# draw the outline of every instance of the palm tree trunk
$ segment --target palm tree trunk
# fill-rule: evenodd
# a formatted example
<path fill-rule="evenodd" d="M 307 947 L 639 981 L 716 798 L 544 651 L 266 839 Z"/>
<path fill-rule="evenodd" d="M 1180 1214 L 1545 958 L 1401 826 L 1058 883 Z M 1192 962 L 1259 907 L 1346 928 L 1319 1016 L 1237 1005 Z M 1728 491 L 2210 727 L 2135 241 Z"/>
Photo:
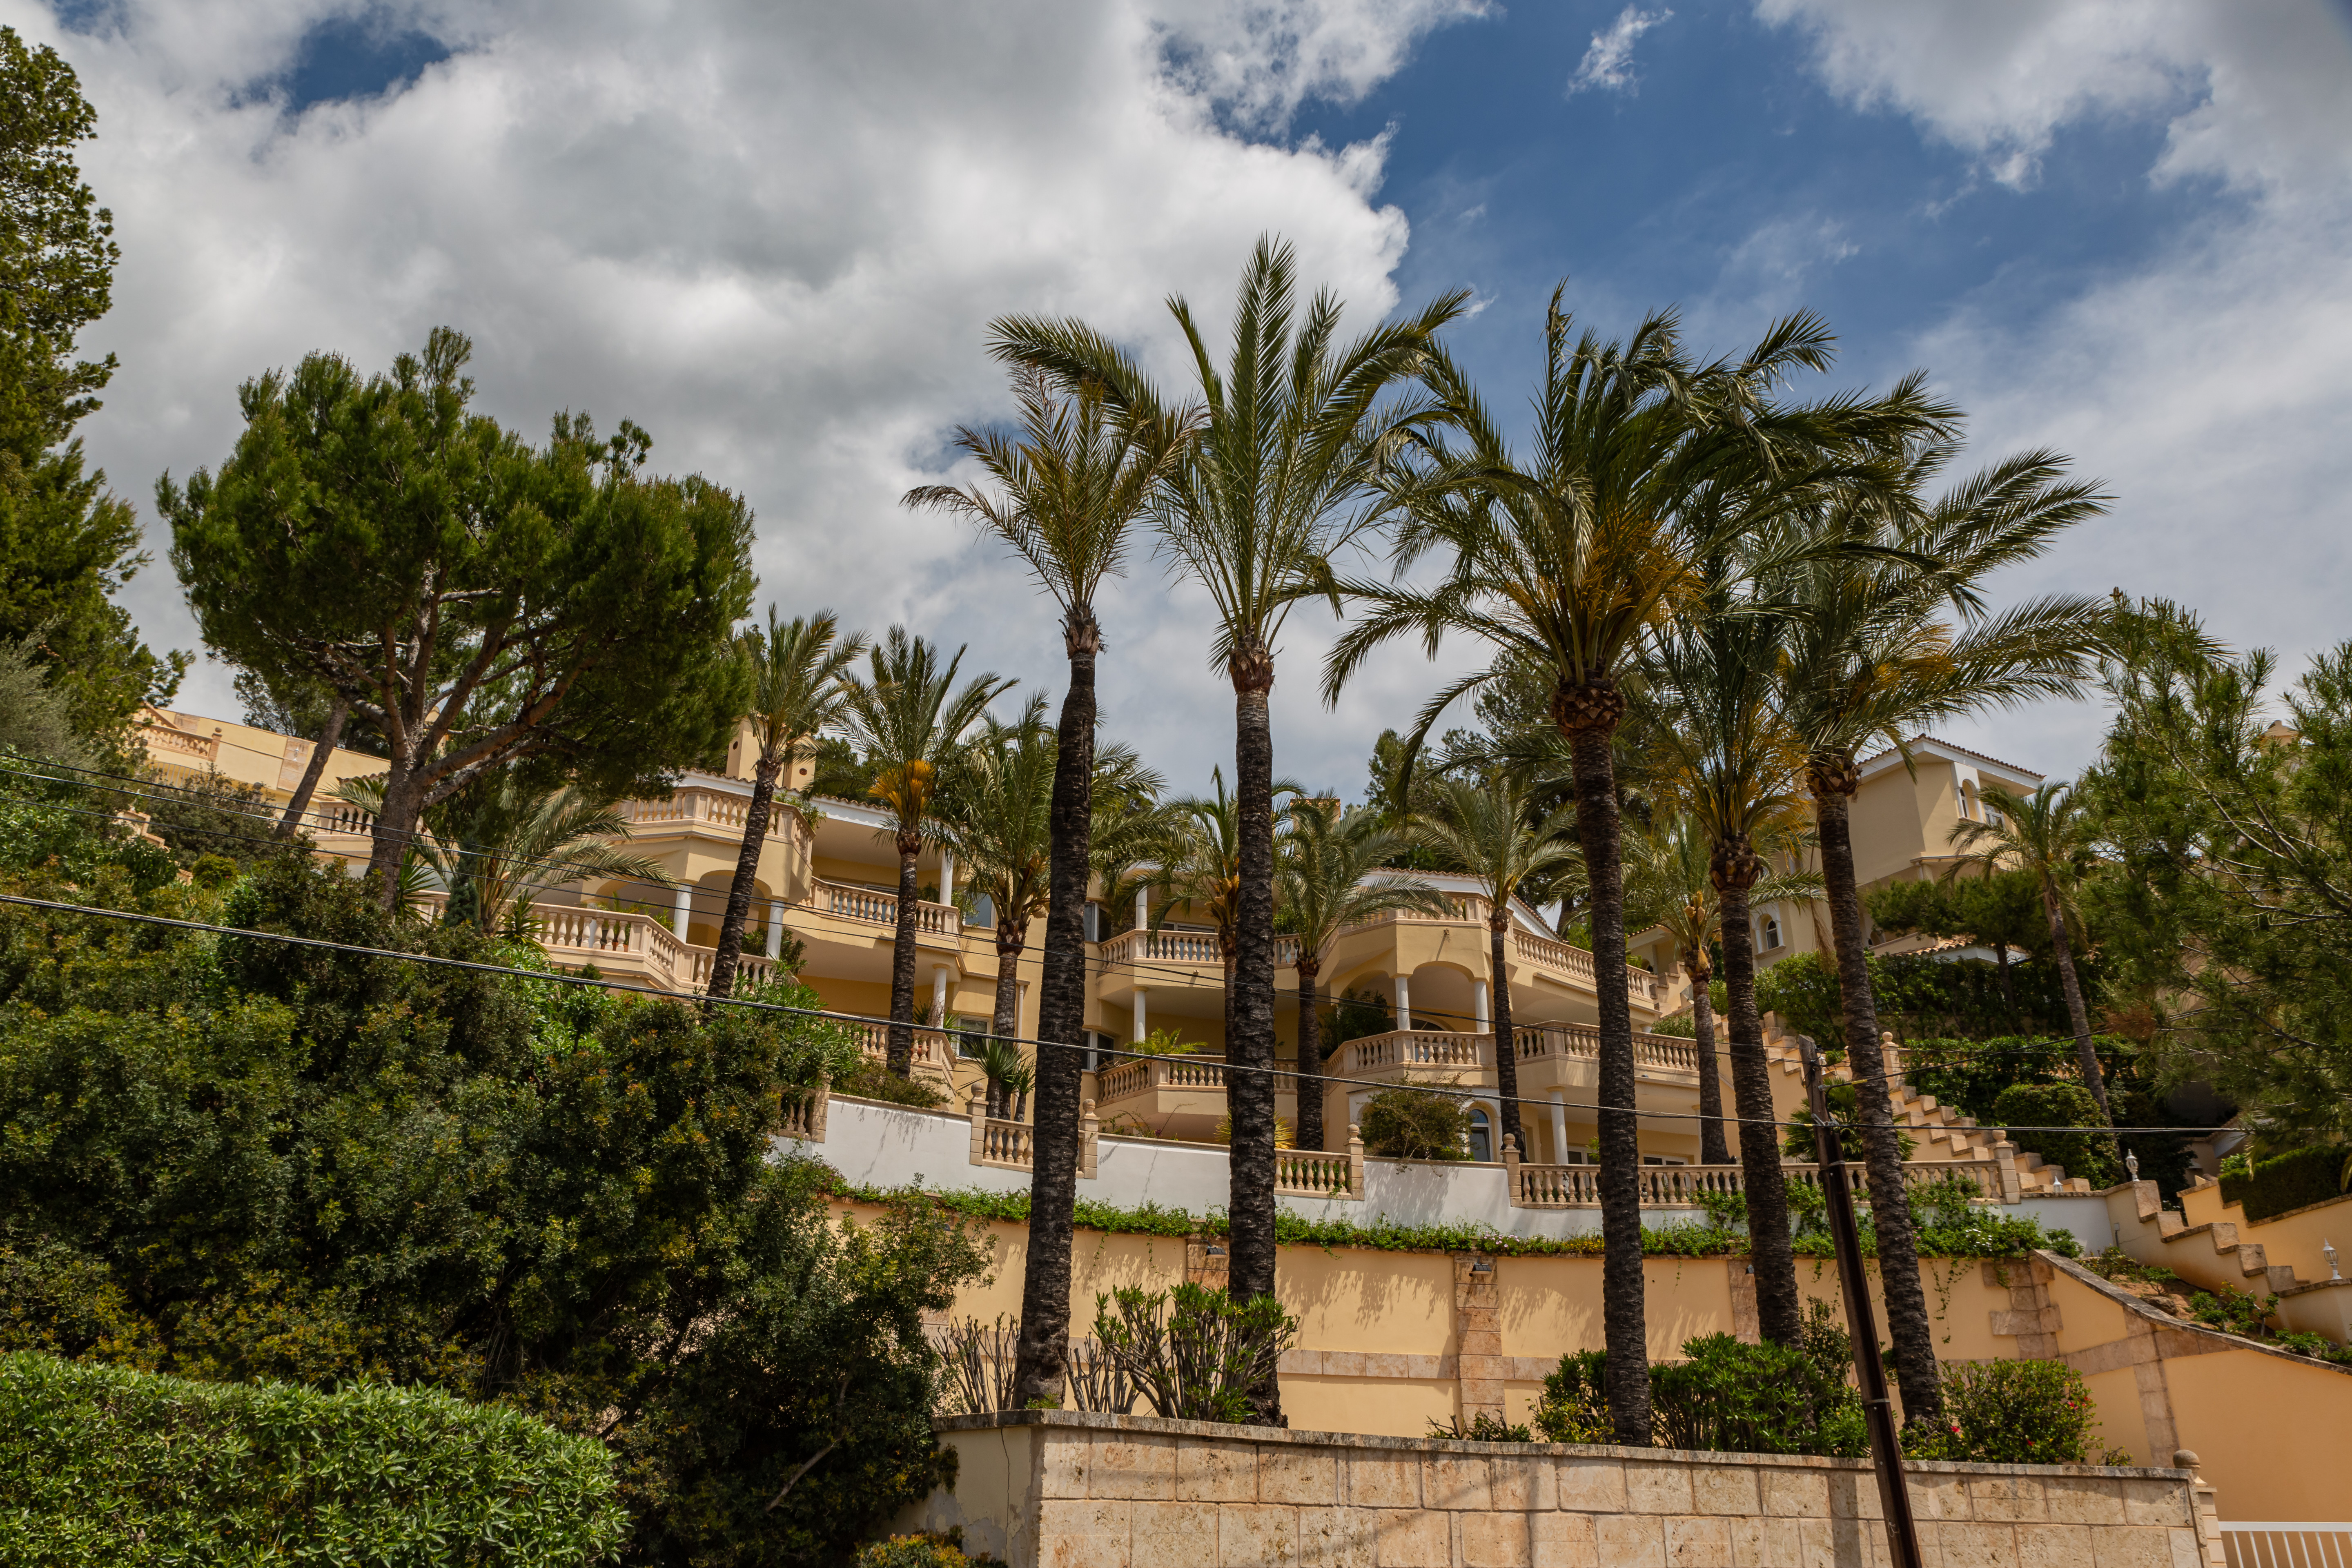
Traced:
<path fill-rule="evenodd" d="M 1507 942 L 1508 917 L 1507 904 L 1497 904 L 1495 915 L 1490 916 L 1491 1026 L 1496 1065 L 1504 1131 L 1514 1139 L 1522 1161 L 1529 1157 L 1520 1113 L 1516 1061 L 1516 1041 L 1507 974 Z"/>
<path fill-rule="evenodd" d="M 1857 1090 L 1857 1110 L 1889 1327 L 1906 1425 L 1934 1420 L 1942 1411 L 1932 1329 L 1921 1282 L 1916 1237 L 1903 1184 L 1902 1157 L 1888 1093 L 1885 1063 L 1868 973 L 1861 910 L 1850 835 L 1850 803 L 1858 780 L 1851 755 L 1815 760 L 1808 771 L 1815 803 L 1823 879 L 1831 917 L 1842 1008 L 1849 1048 L 1848 1066 Z"/>
<path fill-rule="evenodd" d="M 1992 944 L 1995 950 L 2000 987 L 2013 1026 L 2018 1021 L 2017 1015 L 2018 1011 L 2008 944 L 2005 940 L 1996 940 Z"/>
<path fill-rule="evenodd" d="M 1794 1345 L 1801 1332 L 1801 1299 L 1797 1282 L 1780 1138 L 1775 1124 L 1769 1069 L 1757 1001 L 1748 894 L 1757 868 L 1750 847 L 1744 843 L 1718 847 L 1715 855 L 1728 1017 L 1727 1021 L 1739 1132 L 1743 1188 L 1746 1195 L 1759 1333 L 1770 1342 Z"/>
<path fill-rule="evenodd" d="M 900 868 L 892 970 L 891 1010 L 886 1059 L 887 1070 L 903 1079 L 911 1077 L 918 909 L 918 863 L 920 847 L 919 834 L 900 833 L 898 837 Z"/>
<path fill-rule="evenodd" d="M 2053 956 L 2061 975 L 2062 988 L 2075 1041 L 2084 1084 L 2095 1100 L 2103 1119 L 2113 1124 L 2102 1068 L 2093 1044 L 2091 1026 L 2066 932 L 2063 912 L 2053 889 L 2045 883 L 2042 890 L 2052 934 Z"/>
<path fill-rule="evenodd" d="M 1090 874 L 1091 791 L 1097 713 L 1095 675 L 1101 634 L 1089 607 L 1077 604 L 1065 616 L 1065 634 L 1070 679 L 1061 709 L 1050 816 L 1049 901 L 1044 942 L 1037 1035 L 1037 1047 L 1032 1194 L 1014 1382 L 1014 1404 L 1023 1409 L 1039 1402 L 1059 1405 L 1065 1385 L 1070 1304 L 1073 1226 L 1080 1135 L 1086 968 L 1083 921 Z"/>
<path fill-rule="evenodd" d="M 1301 1151 L 1321 1152 L 1326 1149 L 1319 1033 L 1319 963 L 1307 954 L 1303 944 L 1297 965 L 1297 1075 L 1295 1081 L 1297 1104 L 1297 1120 L 1294 1143 Z"/>
<path fill-rule="evenodd" d="M 1624 703 L 1613 686 L 1597 682 L 1580 688 L 1562 686 L 1554 701 L 1561 730 L 1570 742 L 1578 830 L 1587 867 L 1599 1037 L 1597 1088 L 1601 1168 L 1598 1174 L 1604 1242 L 1603 1293 L 1606 1392 L 1615 1442 L 1647 1447 L 1652 1440 L 1652 1403 L 1646 1359 L 1643 1266 L 1640 1215 L 1637 1089 L 1626 966 L 1621 832 L 1614 789 L 1612 737 Z M 1580 721 L 1571 728 L 1565 716 L 1572 712 Z"/>
<path fill-rule="evenodd" d="M 714 997 L 731 996 L 758 868 L 772 812 L 774 784 L 782 759 L 763 752 L 755 764 L 753 784 L 738 859 L 719 928 L 707 994 Z"/>
<path fill-rule="evenodd" d="M 1687 968 L 1693 978 L 1693 1023 L 1699 1072 L 1701 1163 L 1722 1165 L 1731 1163 L 1723 1128 L 1720 1058 L 1717 1052 L 1710 986 L 1711 976 L 1702 954 L 1689 954 Z"/>
<path fill-rule="evenodd" d="M 993 998 L 992 1031 L 998 1039 L 1012 1040 L 1018 1035 L 1019 989 L 1018 968 L 1024 946 L 1024 934 L 1014 929 L 1014 921 L 1000 909 L 996 945 L 998 971 Z"/>
<path fill-rule="evenodd" d="M 1229 1104 L 1234 1126 L 1230 1154 L 1230 1294 L 1239 1301 L 1273 1294 L 1276 1283 L 1275 1107 L 1273 1068 L 1275 1035 L 1272 750 L 1268 695 L 1275 673 L 1272 653 L 1259 643 L 1236 656 L 1231 665 L 1236 696 L 1236 770 L 1239 868 L 1235 931 L 1237 947 L 1230 1002 L 1234 1032 L 1227 1044 Z M 1283 1426 L 1277 1383 L 1270 1372 L 1263 1387 L 1252 1391 L 1255 1424 Z"/>
<path fill-rule="evenodd" d="M 338 743 L 350 711 L 350 701 L 339 692 L 334 696 L 302 777 L 274 835 L 281 840 L 293 837 L 312 798 L 331 753 Z"/>

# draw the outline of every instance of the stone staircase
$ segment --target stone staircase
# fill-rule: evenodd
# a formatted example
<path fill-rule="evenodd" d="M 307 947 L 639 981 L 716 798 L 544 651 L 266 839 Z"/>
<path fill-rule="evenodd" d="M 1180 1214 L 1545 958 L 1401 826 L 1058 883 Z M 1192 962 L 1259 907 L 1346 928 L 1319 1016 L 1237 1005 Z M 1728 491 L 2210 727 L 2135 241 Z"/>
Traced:
<path fill-rule="evenodd" d="M 1892 1034 L 1884 1034 L 1890 1099 L 1897 1125 L 1916 1141 L 1914 1161 L 1984 1160 L 1995 1158 L 2003 1139 L 2000 1129 L 1981 1129 L 1975 1120 L 1939 1104 L 1936 1097 L 1917 1091 L 1902 1074 Z M 1785 1116 L 1804 1103 L 1802 1064 L 1797 1037 L 1780 1030 L 1776 1016 L 1766 1015 L 1766 1055 L 1775 1068 L 1775 1115 Z M 2089 1194 L 2093 1190 L 2086 1179 L 2069 1177 L 2063 1168 L 2029 1151 L 2016 1150 L 2012 1157 L 2023 1197 Z M 1845 1065 L 1827 1068 L 1831 1080 L 1850 1081 L 1852 1073 Z"/>

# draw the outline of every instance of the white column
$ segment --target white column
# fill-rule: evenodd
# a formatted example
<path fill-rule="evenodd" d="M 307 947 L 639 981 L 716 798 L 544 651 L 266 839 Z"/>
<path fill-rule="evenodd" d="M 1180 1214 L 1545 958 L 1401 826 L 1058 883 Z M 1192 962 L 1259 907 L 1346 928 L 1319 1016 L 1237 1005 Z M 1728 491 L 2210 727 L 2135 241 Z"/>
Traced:
<path fill-rule="evenodd" d="M 770 960 L 780 959 L 783 923 L 782 912 L 784 906 L 781 901 L 771 901 L 769 908 L 769 920 L 765 953 Z"/>
<path fill-rule="evenodd" d="M 1564 1100 L 1556 1094 L 1549 1107 L 1553 1147 L 1553 1163 L 1564 1163 L 1568 1149 Z"/>
<path fill-rule="evenodd" d="M 1132 1006 L 1132 1031 L 1131 1039 L 1135 1042 L 1140 1042 L 1146 1039 L 1148 1034 L 1146 1000 L 1148 988 L 1139 984 L 1134 990 Z"/>
<path fill-rule="evenodd" d="M 1409 976 L 1400 973 L 1394 977 L 1394 995 L 1397 1028 L 1407 1031 L 1412 1027 L 1410 1005 Z"/>
<path fill-rule="evenodd" d="M 688 939 L 692 888 L 687 884 L 677 888 L 675 894 L 673 931 L 678 941 L 684 943 Z"/>
<path fill-rule="evenodd" d="M 956 876 L 956 866 L 953 855 L 942 848 L 940 858 L 940 902 L 952 906 L 955 901 L 954 886 Z"/>
<path fill-rule="evenodd" d="M 1483 980 L 1474 981 L 1473 989 L 1474 1013 L 1475 1031 L 1483 1033 L 1491 1031 L 1490 992 L 1488 982 Z"/>
<path fill-rule="evenodd" d="M 1138 887 L 1135 896 L 1135 925 L 1138 932 L 1149 932 L 1149 912 L 1150 892 L 1148 887 Z"/>
<path fill-rule="evenodd" d="M 941 964 L 933 966 L 931 1012 L 934 1026 L 944 1026 L 947 1009 L 947 994 L 950 971 L 948 966 Z"/>

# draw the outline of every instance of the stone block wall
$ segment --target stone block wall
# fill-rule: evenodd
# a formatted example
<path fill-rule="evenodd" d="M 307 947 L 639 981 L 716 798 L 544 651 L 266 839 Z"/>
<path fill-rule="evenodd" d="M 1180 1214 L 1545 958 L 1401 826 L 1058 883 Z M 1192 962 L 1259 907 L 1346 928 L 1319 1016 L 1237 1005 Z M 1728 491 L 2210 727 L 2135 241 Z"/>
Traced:
<path fill-rule="evenodd" d="M 1888 1562 L 1874 1479 L 1866 1461 L 1543 1445 L 1494 1445 L 1239 1427 L 1140 1417 L 1033 1410 L 943 1421 L 941 1438 L 959 1452 L 959 1481 L 899 1519 L 898 1529 L 962 1530 L 967 1550 L 996 1554 L 1016 1568 L 1865 1568 Z M 1927 1563 L 1952 1568 L 2221 1568 L 2210 1493 L 2182 1469 L 1921 1464 L 1906 1467 Z"/>

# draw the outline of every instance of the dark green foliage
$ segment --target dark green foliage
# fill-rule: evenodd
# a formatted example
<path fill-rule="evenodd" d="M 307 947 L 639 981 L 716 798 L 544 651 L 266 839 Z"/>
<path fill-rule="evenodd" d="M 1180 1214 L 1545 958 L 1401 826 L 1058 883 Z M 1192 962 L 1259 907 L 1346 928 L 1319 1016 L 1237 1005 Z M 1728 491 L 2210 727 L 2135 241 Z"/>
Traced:
<path fill-rule="evenodd" d="M 1721 1333 L 1694 1339 L 1684 1345 L 1685 1362 L 1659 1363 L 1652 1371 L 1660 1440 L 1670 1447 L 1755 1453 L 1789 1453 L 1851 1457 L 1865 1452 L 1866 1438 L 1860 1400 L 1849 1381 L 1853 1369 L 1851 1338 L 1834 1323 L 1828 1305 L 1813 1300 L 1798 1345 L 1748 1344 Z"/>
<path fill-rule="evenodd" d="M 1161 1417 L 1234 1423 L 1248 1421 L 1254 1414 L 1252 1392 L 1273 1376 L 1280 1355 L 1297 1336 L 1298 1324 L 1270 1293 L 1236 1301 L 1225 1292 L 1185 1282 L 1170 1291 L 1148 1292 L 1131 1287 L 1097 1296 L 1094 1336 L 1102 1352 Z"/>
<path fill-rule="evenodd" d="M 2294 1209 L 2332 1200 L 2347 1191 L 2346 1174 L 2352 1172 L 2352 1149 L 2331 1143 L 2304 1148 L 2255 1162 L 2249 1175 L 2224 1174 L 2221 1181 L 2222 1200 L 2242 1205 L 2250 1221 L 2263 1219 Z"/>
<path fill-rule="evenodd" d="M 0 1345 L 140 1365 L 210 1381 L 387 1379 L 516 1406 L 603 1438 L 614 1456 L 633 1529 L 626 1559 L 743 1565 L 835 1560 L 865 1531 L 945 1475 L 928 1425 L 936 1361 L 920 1327 L 986 1259 L 954 1217 L 929 1205 L 901 1205 L 849 1235 L 832 1223 L 822 1166 L 770 1158 L 782 1100 L 838 1052 L 824 1027 L 572 986 L 14 909 L 0 911 Z M 145 857 L 44 828 L 38 806 L 14 811 L 62 849 L 25 874 L 23 841 L 0 835 L 8 886 L 270 931 L 510 963 L 522 953 L 461 927 L 406 928 L 377 910 L 355 881 L 289 855 L 235 880 L 234 865 L 199 860 L 194 882 L 139 888 Z M 772 1512 L 787 1479 L 817 1461 Z"/>
<path fill-rule="evenodd" d="M 271 837 L 283 809 L 262 789 L 210 771 L 177 784 L 155 780 L 142 786 L 142 798 L 131 803 L 151 818 L 147 830 L 166 843 L 181 864 L 192 866 L 200 856 L 224 856 L 236 862 L 271 858 L 282 852 L 283 846 Z"/>
<path fill-rule="evenodd" d="M 2081 1373 L 2059 1361 L 2025 1360 L 1946 1363 L 1942 1369 L 1944 1409 L 1941 1420 L 1934 1425 L 1913 1423 L 1904 1429 L 1905 1452 L 1910 1458 L 1982 1463 L 2077 1464 L 2130 1464 L 2130 1456 L 2115 1450 L 2096 1451 L 2096 1408 Z"/>
<path fill-rule="evenodd" d="M 832 1087 L 836 1093 L 921 1109 L 935 1109 L 945 1103 L 946 1097 L 927 1083 L 891 1073 L 882 1064 L 862 1059 L 857 1065 L 834 1080 Z"/>
<path fill-rule="evenodd" d="M 962 1552 L 961 1530 L 953 1530 L 944 1534 L 894 1535 L 862 1547 L 852 1561 L 851 1568 L 1004 1568 L 1000 1560 L 984 1555 L 971 1556 Z"/>
<path fill-rule="evenodd" d="M 1994 1103 L 2001 1091 L 2014 1084 L 2073 1083 L 2080 1079 L 2074 1040 L 2046 1037 L 1999 1037 L 1978 1041 L 1936 1038 L 1912 1039 L 1902 1058 L 1906 1079 L 1919 1090 L 1988 1126 L 2003 1123 Z M 2157 1085 L 2152 1054 L 2123 1036 L 2104 1035 L 2094 1037 L 2117 1126 L 2155 1127 L 2180 1124 Z M 2140 1160 L 2140 1179 L 2156 1182 L 2164 1199 L 2170 1200 L 2187 1182 L 2191 1158 L 2184 1134 L 2135 1132 L 2123 1137 L 2126 1151 Z M 2030 1140 L 2022 1146 L 2048 1155 L 2039 1143 Z"/>
<path fill-rule="evenodd" d="M 2037 959 L 2011 963 L 2011 983 L 2019 1003 L 2012 1010 L 2000 987 L 1997 966 L 1987 960 L 1912 955 L 1870 956 L 1867 964 L 1881 1026 L 1902 1040 L 1942 1037 L 1983 1041 L 2035 1028 L 2053 1033 L 2066 1027 L 2067 1016 L 2056 966 Z M 1758 973 L 1759 1008 L 1777 1014 L 1788 1030 L 1812 1037 L 1827 1050 L 1843 1051 L 1845 1044 L 1833 971 L 1816 952 L 1785 958 Z M 2076 955 L 2086 989 L 2095 986 L 2096 963 Z"/>
<path fill-rule="evenodd" d="M 116 362 L 77 360 L 76 337 L 108 310 L 116 249 L 110 216 L 81 181 L 74 153 L 95 132 L 96 117 L 70 66 L 48 46 L 28 47 L 14 28 L 0 28 L 0 644 L 22 644 L 48 675 L 79 733 L 115 744 L 142 702 L 168 703 L 187 661 L 184 654 L 159 658 L 142 643 L 116 594 L 146 561 L 132 510 L 106 489 L 103 473 L 87 471 L 73 426 L 93 409 Z"/>
<path fill-rule="evenodd" d="M 2032 1150 L 2074 1175 L 2089 1180 L 2095 1191 L 2119 1184 L 2126 1175 L 2115 1152 L 2115 1141 L 2089 1092 L 2075 1082 L 2013 1084 L 2000 1091 L 1994 1100 L 1991 1121 L 2007 1128 L 2007 1137 L 2022 1150 Z M 2035 1128 L 2085 1128 L 2084 1132 L 2053 1132 Z"/>
<path fill-rule="evenodd" d="M 1611 1442 L 1612 1430 L 1605 1396 L 1606 1352 L 1596 1350 L 1564 1353 L 1556 1371 L 1547 1375 L 1535 1422 L 1548 1441 L 1592 1444 Z"/>
<path fill-rule="evenodd" d="M 1458 1098 L 1408 1088 L 1385 1089 L 1371 1096 L 1363 1108 L 1360 1128 L 1367 1153 L 1380 1158 L 1459 1161 L 1468 1158 L 1464 1146 L 1469 1124 Z"/>
<path fill-rule="evenodd" d="M 1433 1437 L 1465 1441 L 1526 1443 L 1537 1440 L 1528 1424 L 1508 1422 L 1482 1411 L 1465 1423 L 1458 1415 L 1444 1424 L 1433 1418 L 1428 1422 L 1428 1435 Z"/>
<path fill-rule="evenodd" d="M 1319 1036 L 1323 1056 L 1328 1059 L 1342 1045 L 1356 1039 L 1391 1033 L 1395 1027 L 1393 1014 L 1388 999 L 1376 994 L 1360 994 L 1350 986 L 1319 1015 Z"/>
<path fill-rule="evenodd" d="M 1823 1093 L 1832 1123 L 1841 1130 L 1843 1152 L 1849 1160 L 1860 1160 L 1862 1146 L 1857 1130 L 1859 1090 L 1850 1079 L 1832 1079 L 1825 1085 Z M 1820 1158 L 1811 1108 L 1802 1106 L 1791 1114 L 1782 1134 L 1782 1152 L 1789 1159 L 1814 1163 Z M 1916 1141 L 1904 1132 L 1896 1133 L 1902 1158 L 1908 1161 L 1916 1148 Z"/>
<path fill-rule="evenodd" d="M 0 1356 L 0 1559 L 11 1563 L 155 1563 L 300 1561 L 361 1565 L 433 1563 L 504 1568 L 550 1568 L 604 1562 L 628 1531 L 606 1450 L 591 1438 L 569 1436 L 511 1409 L 466 1404 L 441 1392 L 360 1383 L 328 1393 L 281 1384 L 206 1384 L 25 1352 Z"/>
<path fill-rule="evenodd" d="M 870 800 L 869 792 L 880 772 L 878 765 L 864 757 L 850 741 L 837 736 L 827 736 L 819 742 L 815 752 L 814 775 L 803 792 L 809 796 L 821 796 L 862 803 Z"/>

